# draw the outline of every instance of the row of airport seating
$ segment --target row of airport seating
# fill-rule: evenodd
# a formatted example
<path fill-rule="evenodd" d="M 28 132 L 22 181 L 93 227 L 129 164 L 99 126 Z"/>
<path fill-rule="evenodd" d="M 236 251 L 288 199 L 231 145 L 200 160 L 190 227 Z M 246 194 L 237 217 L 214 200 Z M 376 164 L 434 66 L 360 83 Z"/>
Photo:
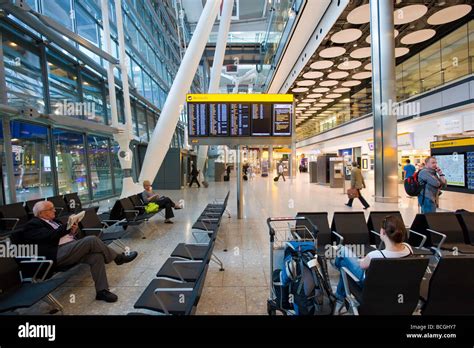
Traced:
<path fill-rule="evenodd" d="M 222 219 L 227 210 L 227 204 L 230 192 L 225 197 L 222 201 L 216 201 L 207 205 L 192 227 L 192 233 L 197 243 L 179 243 L 157 273 L 156 278 L 152 280 L 136 302 L 134 308 L 148 310 L 168 315 L 190 315 L 194 314 L 200 298 L 210 261 L 214 261 L 220 266 L 220 270 L 224 271 L 222 262 L 214 253 L 215 242 L 222 241 L 218 234 Z M 205 238 L 206 242 L 202 242 L 201 236 Z"/>
<path fill-rule="evenodd" d="M 474 247 L 472 243 L 474 234 L 474 213 L 467 212 L 459 213 L 446 213 L 418 214 L 409 229 L 409 237 L 407 241 L 413 248 L 414 252 L 412 256 L 400 259 L 373 259 L 365 273 L 365 277 L 362 288 L 359 279 L 347 269 L 343 267 L 341 272 L 349 306 L 353 314 L 372 315 L 411 315 L 417 310 L 423 315 L 464 315 L 474 313 L 474 298 L 472 294 L 474 290 Z M 386 216 L 394 216 L 404 221 L 398 211 L 372 211 L 366 221 L 363 212 L 336 212 L 329 227 L 327 212 L 301 212 L 298 216 L 307 218 L 296 222 L 307 228 L 296 230 L 314 233 L 318 243 L 318 256 L 324 260 L 323 267 L 327 272 L 326 258 L 328 247 L 331 243 L 339 245 L 363 245 L 364 255 L 373 250 L 382 248 L 378 233 Z"/>
<path fill-rule="evenodd" d="M 22 258 L 18 257 L 0 257 L 0 313 L 13 311 L 17 309 L 30 307 L 42 299 L 48 300 L 55 308 L 52 312 L 62 311 L 62 305 L 50 294 L 64 283 L 72 273 L 66 271 L 79 265 L 78 264 L 62 268 L 55 266 L 52 260 L 47 260 L 43 257 L 23 255 Z M 111 210 L 106 213 L 98 214 L 98 207 L 84 208 L 77 193 L 72 193 L 62 196 L 49 197 L 46 199 L 54 204 L 58 219 L 65 223 L 70 214 L 86 211 L 84 217 L 79 224 L 79 230 L 75 238 L 82 238 L 89 235 L 95 235 L 106 244 L 115 243 L 125 251 L 126 245 L 120 240 L 128 233 L 127 227 L 131 225 L 138 225 L 148 221 L 154 215 L 160 213 L 162 209 L 152 214 L 147 214 L 140 195 L 135 195 L 117 200 Z M 23 202 L 0 206 L 0 220 L 2 235 L 0 242 L 3 250 L 11 249 L 17 247 L 16 251 L 23 245 L 22 236 L 23 227 L 33 216 L 33 206 L 44 198 Z"/>

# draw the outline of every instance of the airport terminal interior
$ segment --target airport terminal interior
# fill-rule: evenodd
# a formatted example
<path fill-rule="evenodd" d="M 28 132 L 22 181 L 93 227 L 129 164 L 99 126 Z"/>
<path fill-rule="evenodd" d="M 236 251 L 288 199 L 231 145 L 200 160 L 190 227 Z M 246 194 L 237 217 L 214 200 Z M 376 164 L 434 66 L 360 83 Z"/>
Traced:
<path fill-rule="evenodd" d="M 474 1 L 465 0 L 0 0 L 0 314 L 39 315 L 407 315 L 474 315 Z"/>

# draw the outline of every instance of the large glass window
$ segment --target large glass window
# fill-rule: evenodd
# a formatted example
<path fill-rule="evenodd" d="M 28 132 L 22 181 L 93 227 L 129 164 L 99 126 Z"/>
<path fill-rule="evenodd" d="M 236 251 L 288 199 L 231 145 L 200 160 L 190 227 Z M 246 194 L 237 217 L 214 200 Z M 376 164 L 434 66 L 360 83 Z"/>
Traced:
<path fill-rule="evenodd" d="M 153 132 L 155 128 L 156 122 L 155 118 L 155 114 L 149 110 L 147 110 L 147 115 L 148 131 L 149 139 L 151 139 Z"/>
<path fill-rule="evenodd" d="M 73 29 L 72 13 L 71 2 L 70 0 L 43 0 L 42 2 L 43 14 L 50 17 L 59 23 L 67 28 L 72 31 Z"/>
<path fill-rule="evenodd" d="M 420 66 L 421 88 L 421 92 L 424 92 L 434 88 L 442 84 L 441 63 L 440 47 L 440 43 L 438 42 L 420 52 Z"/>
<path fill-rule="evenodd" d="M 37 108 L 39 112 L 44 112 L 45 108 L 40 59 L 34 47 L 20 42 L 20 41 L 3 34 L 2 43 L 4 56 L 5 76 L 7 88 L 8 105 L 15 107 L 21 107 L 25 105 L 31 105 Z"/>
<path fill-rule="evenodd" d="M 112 180 L 109 156 L 109 142 L 108 138 L 92 135 L 88 135 L 88 143 L 89 159 L 91 180 L 93 199 L 97 199 L 112 195 Z"/>
<path fill-rule="evenodd" d="M 48 139 L 48 132 L 47 127 L 16 121 L 10 123 L 12 143 L 12 151 L 17 200 L 22 201 L 44 197 L 48 197 L 54 195 L 50 152 L 50 145 Z"/>
<path fill-rule="evenodd" d="M 448 82 L 468 74 L 469 70 L 468 51 L 467 25 L 465 25 L 445 37 L 441 39 L 441 48 L 444 77 L 444 82 Z"/>
<path fill-rule="evenodd" d="M 103 86 L 96 80 L 84 74 L 83 73 L 82 82 L 83 97 L 84 103 L 84 114 L 85 118 L 89 121 L 101 123 L 106 124 L 105 111 L 103 101 Z"/>
<path fill-rule="evenodd" d="M 59 193 L 62 194 L 74 192 L 77 192 L 81 200 L 85 201 L 89 201 L 87 177 L 87 170 L 84 145 L 84 138 L 82 134 L 70 131 L 58 129 L 53 129 L 53 139 L 56 152 L 56 160 L 58 179 L 58 185 Z"/>
<path fill-rule="evenodd" d="M 142 142 L 147 141 L 147 134 L 146 119 L 146 115 L 145 110 L 141 105 L 137 103 L 136 108 L 137 121 L 138 131 L 138 136 Z"/>
<path fill-rule="evenodd" d="M 66 115 L 71 117 L 82 118 L 82 113 L 78 103 L 80 99 L 78 90 L 77 75 L 75 68 L 71 65 L 66 64 L 52 57 L 48 57 L 48 64 L 49 74 L 48 72 L 51 105 L 53 113 L 60 115 Z"/>
<path fill-rule="evenodd" d="M 120 162 L 118 156 L 119 150 L 119 146 L 117 142 L 113 141 L 111 150 L 112 154 L 112 164 L 113 168 L 114 176 L 115 187 L 116 193 L 120 194 L 122 190 L 123 182 L 123 171 L 121 168 Z"/>

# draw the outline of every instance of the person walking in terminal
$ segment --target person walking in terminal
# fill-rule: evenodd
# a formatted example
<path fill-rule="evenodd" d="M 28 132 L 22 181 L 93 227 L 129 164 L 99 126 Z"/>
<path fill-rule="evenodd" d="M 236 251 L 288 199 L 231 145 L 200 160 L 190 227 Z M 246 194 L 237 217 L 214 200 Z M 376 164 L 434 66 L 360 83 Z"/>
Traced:
<path fill-rule="evenodd" d="M 433 155 L 425 159 L 425 167 L 418 172 L 418 181 L 423 188 L 418 198 L 419 205 L 420 205 L 422 214 L 433 212 L 435 212 L 438 204 L 438 198 L 442 189 L 444 189 L 447 185 L 447 181 L 445 175 L 439 167 L 438 167 L 436 158 Z"/>
<path fill-rule="evenodd" d="M 34 205 L 33 210 L 34 217 L 28 222 L 23 231 L 20 238 L 22 243 L 29 244 L 38 244 L 38 256 L 43 256 L 54 262 L 57 267 L 63 267 L 81 263 L 89 264 L 96 291 L 96 300 L 100 300 L 108 302 L 116 302 L 118 298 L 116 295 L 109 291 L 105 265 L 113 261 L 118 265 L 130 262 L 136 258 L 138 252 L 134 251 L 120 254 L 107 246 L 96 236 L 87 236 L 81 239 L 76 239 L 76 234 L 78 230 L 77 224 L 73 225 L 68 231 L 66 225 L 55 219 L 55 209 L 53 204 L 48 201 L 40 201 Z"/>
<path fill-rule="evenodd" d="M 334 265 L 339 271 L 344 266 L 359 279 L 361 280 L 358 285 L 362 288 L 363 284 L 365 271 L 370 265 L 371 259 L 380 258 L 402 258 L 412 255 L 413 251 L 409 244 L 403 242 L 407 239 L 407 231 L 402 221 L 395 216 L 388 215 L 384 218 L 380 232 L 380 238 L 383 242 L 385 247 L 383 250 L 375 250 L 368 253 L 364 258 L 360 259 L 352 253 L 351 249 L 343 246 L 338 250 L 334 261 Z M 343 307 L 346 295 L 341 274 L 340 276 L 335 295 L 336 297 L 336 304 L 334 308 L 334 314 L 339 315 Z"/>
<path fill-rule="evenodd" d="M 364 179 L 361 171 L 358 167 L 358 163 L 354 161 L 352 164 L 351 177 L 351 187 L 352 189 L 356 189 L 358 193 L 358 197 L 365 209 L 369 208 L 370 206 L 361 194 L 361 190 L 366 187 Z M 350 198 L 348 202 L 349 203 L 346 203 L 347 206 L 352 207 L 353 202 L 355 198 Z"/>
<path fill-rule="evenodd" d="M 158 194 L 153 192 L 151 183 L 148 179 L 143 182 L 144 191 L 141 193 L 143 201 L 147 204 L 153 202 L 157 204 L 161 207 L 165 207 L 165 223 L 174 223 L 170 219 L 174 217 L 172 208 L 177 210 L 183 208 L 184 203 L 182 200 L 176 205 L 170 198 L 165 196 L 161 196 Z"/>
<path fill-rule="evenodd" d="M 195 164 L 192 164 L 191 176 L 191 180 L 189 184 L 189 187 L 192 187 L 192 184 L 195 182 L 198 186 L 200 189 L 200 184 L 198 180 L 199 172 L 197 169 Z"/>
<path fill-rule="evenodd" d="M 278 174 L 276 182 L 277 181 L 279 181 L 280 175 L 283 179 L 283 181 L 286 181 L 284 175 L 284 167 L 282 162 L 280 161 L 278 165 L 277 170 Z"/>
<path fill-rule="evenodd" d="M 404 179 L 405 179 L 409 178 L 413 176 L 416 170 L 416 168 L 413 164 L 412 166 L 410 159 L 405 160 L 406 164 L 403 169 L 404 169 Z"/>

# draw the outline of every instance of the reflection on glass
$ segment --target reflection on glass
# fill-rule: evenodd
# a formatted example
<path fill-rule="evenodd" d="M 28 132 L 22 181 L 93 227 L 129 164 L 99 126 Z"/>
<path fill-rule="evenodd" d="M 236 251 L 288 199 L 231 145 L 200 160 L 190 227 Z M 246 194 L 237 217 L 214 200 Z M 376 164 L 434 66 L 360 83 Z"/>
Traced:
<path fill-rule="evenodd" d="M 82 88 L 83 92 L 84 108 L 84 118 L 89 121 L 100 123 L 105 123 L 105 112 L 103 102 L 103 85 L 101 85 L 96 81 L 83 76 L 83 84 Z"/>
<path fill-rule="evenodd" d="M 440 43 L 438 42 L 423 50 L 420 54 L 420 66 L 421 88 L 422 93 L 442 84 L 441 64 L 440 47 Z"/>
<path fill-rule="evenodd" d="M 138 127 L 138 137 L 139 137 L 141 141 L 147 141 L 147 136 L 146 117 L 145 110 L 140 104 L 136 104 L 137 125 Z"/>
<path fill-rule="evenodd" d="M 50 147 L 48 139 L 47 128 L 42 126 L 16 121 L 12 121 L 10 125 L 12 141 L 12 151 L 17 200 L 22 201 L 44 197 L 53 196 L 53 191 L 52 170 L 51 166 Z"/>
<path fill-rule="evenodd" d="M 467 25 L 465 25 L 441 39 L 442 66 L 444 75 L 444 82 L 448 82 L 468 74 L 469 68 L 468 53 L 467 46 L 468 48 Z"/>
<path fill-rule="evenodd" d="M 89 159 L 91 180 L 93 199 L 96 199 L 112 195 L 112 179 L 109 158 L 109 149 L 108 138 L 92 135 L 88 135 L 88 143 Z"/>
<path fill-rule="evenodd" d="M 42 3 L 43 14 L 50 17 L 68 29 L 72 31 L 73 29 L 73 22 L 71 16 L 72 11 L 71 4 L 71 0 L 43 0 Z"/>
<path fill-rule="evenodd" d="M 60 115 L 65 115 L 76 118 L 83 118 L 82 105 L 78 104 L 79 99 L 79 95 L 77 83 L 77 76 L 72 67 L 68 67 L 54 61 L 49 61 L 48 64 L 49 75 L 48 73 L 51 103 L 53 113 Z"/>
<path fill-rule="evenodd" d="M 43 85 L 41 77 L 41 69 L 40 60 L 38 56 L 29 45 L 21 45 L 19 41 L 10 39 L 5 34 L 2 38 L 2 43 L 4 56 L 5 76 L 7 88 L 8 105 L 15 107 L 21 107 L 25 105 L 30 105 L 36 107 L 39 112 L 45 112 L 45 106 L 43 92 Z"/>
<path fill-rule="evenodd" d="M 84 143 L 84 139 L 82 134 L 64 130 L 54 129 L 53 132 L 53 139 L 56 152 L 56 161 L 58 176 L 58 184 L 59 194 L 77 192 L 81 200 L 85 201 L 89 201 L 87 178 L 87 171 L 85 159 Z"/>
<path fill-rule="evenodd" d="M 123 182 L 123 171 L 121 168 L 120 162 L 118 156 L 119 150 L 119 146 L 117 142 L 113 141 L 112 142 L 112 146 L 111 150 L 112 154 L 112 164 L 113 168 L 114 176 L 115 187 L 116 193 L 120 194 L 122 190 Z"/>

